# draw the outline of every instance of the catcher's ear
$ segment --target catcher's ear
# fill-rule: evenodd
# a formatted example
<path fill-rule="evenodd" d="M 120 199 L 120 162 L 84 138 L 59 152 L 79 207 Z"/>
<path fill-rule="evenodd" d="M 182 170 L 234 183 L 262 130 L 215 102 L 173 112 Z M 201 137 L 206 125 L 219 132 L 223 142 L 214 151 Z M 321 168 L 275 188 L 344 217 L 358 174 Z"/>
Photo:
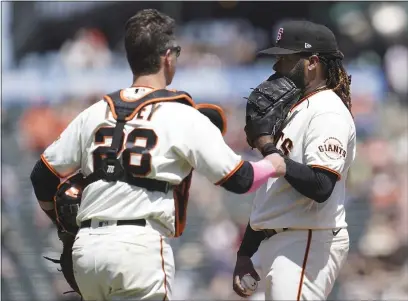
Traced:
<path fill-rule="evenodd" d="M 198 104 L 196 105 L 196 109 L 209 118 L 212 123 L 220 130 L 223 136 L 225 135 L 227 128 L 227 123 L 225 114 L 223 109 L 217 105 L 211 104 L 201 103 L 203 104 Z"/>

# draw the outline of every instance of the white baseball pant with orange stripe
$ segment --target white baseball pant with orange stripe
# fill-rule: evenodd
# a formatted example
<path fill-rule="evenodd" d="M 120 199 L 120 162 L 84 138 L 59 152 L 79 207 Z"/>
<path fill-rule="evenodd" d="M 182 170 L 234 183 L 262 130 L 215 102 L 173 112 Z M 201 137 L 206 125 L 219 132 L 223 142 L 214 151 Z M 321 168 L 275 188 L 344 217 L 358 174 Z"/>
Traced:
<path fill-rule="evenodd" d="M 85 301 L 94 300 L 171 300 L 172 287 L 175 271 L 174 259 L 172 249 L 168 242 L 168 238 L 163 237 L 159 232 L 147 226 L 143 227 L 128 225 L 107 225 L 109 226 L 84 228 L 78 232 L 73 248 L 74 274 L 79 287 Z"/>
<path fill-rule="evenodd" d="M 289 230 L 285 232 L 281 232 L 262 242 L 258 250 L 265 290 L 265 300 L 311 300 L 315 301 L 320 300 L 326 300 L 332 289 L 336 278 L 347 258 L 349 247 L 349 238 L 347 229 L 343 229 L 337 233 L 331 230 Z"/>

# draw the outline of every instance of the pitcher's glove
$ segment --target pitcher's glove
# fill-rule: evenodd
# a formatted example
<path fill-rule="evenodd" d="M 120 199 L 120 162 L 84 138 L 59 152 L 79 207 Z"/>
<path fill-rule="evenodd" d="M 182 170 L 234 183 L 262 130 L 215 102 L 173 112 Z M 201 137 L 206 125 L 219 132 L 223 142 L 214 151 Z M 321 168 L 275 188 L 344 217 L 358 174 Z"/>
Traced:
<path fill-rule="evenodd" d="M 265 81 L 261 83 L 258 87 L 253 90 L 247 99 L 246 114 L 246 123 L 245 130 L 248 144 L 253 148 L 255 148 L 254 141 L 261 136 L 270 135 L 275 139 L 283 128 L 284 122 L 291 108 L 300 98 L 302 93 L 301 89 L 297 88 L 293 82 L 289 78 L 280 76 L 275 73 Z"/>
<path fill-rule="evenodd" d="M 73 236 L 66 232 L 58 231 L 58 235 L 63 244 L 63 251 L 61 255 L 59 260 L 50 258 L 44 256 L 44 258 L 53 262 L 60 265 L 60 272 L 62 272 L 64 277 L 69 285 L 73 291 L 69 291 L 71 292 L 75 292 L 82 296 L 79 289 L 74 276 L 73 265 L 72 252 L 72 248 L 75 240 L 75 236 Z"/>

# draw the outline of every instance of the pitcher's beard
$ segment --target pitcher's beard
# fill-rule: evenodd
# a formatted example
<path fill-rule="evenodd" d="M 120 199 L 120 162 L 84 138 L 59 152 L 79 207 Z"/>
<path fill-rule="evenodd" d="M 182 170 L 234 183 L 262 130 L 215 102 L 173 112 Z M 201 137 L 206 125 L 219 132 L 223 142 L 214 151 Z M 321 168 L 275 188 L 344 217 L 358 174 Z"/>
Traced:
<path fill-rule="evenodd" d="M 302 90 L 304 90 L 306 86 L 304 71 L 304 67 L 303 60 L 299 60 L 297 63 L 288 74 L 287 77 L 292 80 L 297 87 Z"/>

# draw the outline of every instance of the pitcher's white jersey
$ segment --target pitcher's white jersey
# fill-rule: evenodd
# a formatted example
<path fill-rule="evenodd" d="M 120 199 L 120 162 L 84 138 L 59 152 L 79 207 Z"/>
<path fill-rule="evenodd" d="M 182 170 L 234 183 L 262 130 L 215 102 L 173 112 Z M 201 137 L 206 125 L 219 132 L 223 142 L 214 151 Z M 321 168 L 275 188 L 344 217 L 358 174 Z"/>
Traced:
<path fill-rule="evenodd" d="M 256 193 L 250 218 L 250 225 L 254 230 L 283 228 L 312 229 L 329 229 L 347 226 L 345 219 L 346 180 L 349 168 L 355 157 L 356 147 L 356 134 L 354 121 L 350 113 L 339 97 L 331 90 L 324 90 L 309 96 L 302 100 L 293 107 L 286 120 L 286 125 L 276 146 L 289 156 L 289 158 L 297 162 L 325 169 L 332 172 L 338 176 L 338 180 L 330 197 L 324 203 L 319 203 L 302 195 L 289 184 L 283 176 L 277 179 L 271 179 L 259 189 Z"/>
<path fill-rule="evenodd" d="M 125 163 L 137 175 L 178 184 L 194 169 L 215 184 L 219 184 L 243 164 L 241 157 L 233 152 L 226 144 L 218 128 L 205 116 L 193 107 L 175 102 L 162 102 L 145 106 L 132 120 L 125 124 L 122 146 L 119 157 L 127 153 L 127 159 Z M 150 192 L 145 189 L 122 182 L 106 182 L 99 180 L 86 188 L 83 192 L 82 201 L 77 217 L 77 223 L 93 218 L 108 220 L 143 219 L 162 228 L 166 235 L 171 236 L 175 235 L 176 208 L 172 189 L 167 194 L 160 192 Z M 101 159 L 97 148 L 110 146 L 116 122 L 106 102 L 101 100 L 78 115 L 55 142 L 47 148 L 41 158 L 53 172 L 61 178 L 66 177 L 79 169 L 86 176 L 94 171 L 94 162 Z M 128 101 L 135 101 L 153 90 L 145 87 L 122 89 L 121 98 Z"/>

